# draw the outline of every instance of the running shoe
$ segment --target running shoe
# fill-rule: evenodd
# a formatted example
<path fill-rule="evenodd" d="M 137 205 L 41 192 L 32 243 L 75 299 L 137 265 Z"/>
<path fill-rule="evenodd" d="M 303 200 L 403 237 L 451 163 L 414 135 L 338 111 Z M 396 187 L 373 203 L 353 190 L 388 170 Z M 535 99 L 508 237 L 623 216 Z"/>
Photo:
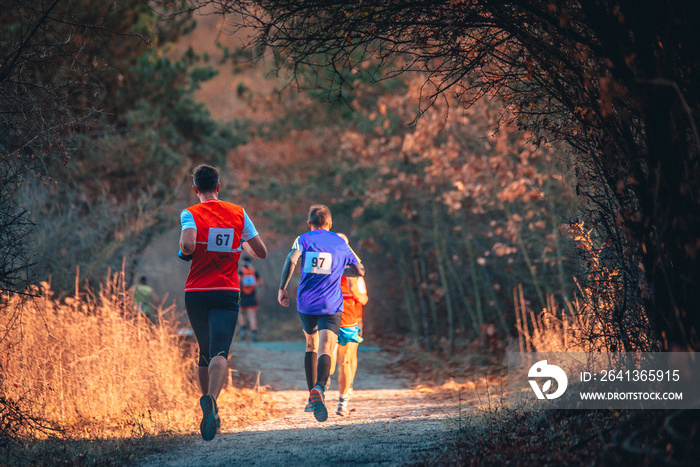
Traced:
<path fill-rule="evenodd" d="M 320 389 L 314 387 L 310 392 L 310 396 L 309 398 L 313 404 L 313 409 L 314 415 L 317 421 L 322 422 L 326 421 L 328 416 L 328 412 L 325 405 L 324 400 L 324 396 Z"/>
<path fill-rule="evenodd" d="M 314 406 L 309 397 L 308 402 L 304 409 L 305 412 L 313 412 L 314 408 Z"/>
<path fill-rule="evenodd" d="M 336 413 L 336 414 L 342 416 L 348 416 L 350 412 L 349 411 L 347 405 L 347 401 L 342 401 L 342 400 L 338 402 L 338 407 Z"/>
<path fill-rule="evenodd" d="M 216 435 L 219 423 L 217 422 L 218 416 L 218 410 L 215 399 L 210 395 L 205 395 L 200 398 L 200 403 L 203 413 L 203 417 L 200 426 L 200 430 L 202 437 L 205 441 L 211 441 Z"/>

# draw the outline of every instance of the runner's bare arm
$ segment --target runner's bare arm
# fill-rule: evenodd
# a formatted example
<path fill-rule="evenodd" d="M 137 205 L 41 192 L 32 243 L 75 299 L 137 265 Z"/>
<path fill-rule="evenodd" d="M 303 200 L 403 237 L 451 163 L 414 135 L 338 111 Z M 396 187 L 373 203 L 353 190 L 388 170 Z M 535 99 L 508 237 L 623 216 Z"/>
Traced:
<path fill-rule="evenodd" d="M 360 277 L 355 279 L 348 281 L 349 288 L 354 297 L 360 304 L 364 306 L 368 301 L 368 297 L 367 293 L 366 284 L 363 277 Z"/>
<path fill-rule="evenodd" d="M 180 248 L 185 256 L 194 253 L 196 245 L 196 238 L 197 230 L 193 228 L 189 228 L 182 231 L 180 241 Z"/>
<path fill-rule="evenodd" d="M 248 253 L 254 257 L 260 259 L 265 259 L 267 255 L 267 249 L 265 245 L 259 235 L 258 235 L 242 243 L 242 248 Z"/>

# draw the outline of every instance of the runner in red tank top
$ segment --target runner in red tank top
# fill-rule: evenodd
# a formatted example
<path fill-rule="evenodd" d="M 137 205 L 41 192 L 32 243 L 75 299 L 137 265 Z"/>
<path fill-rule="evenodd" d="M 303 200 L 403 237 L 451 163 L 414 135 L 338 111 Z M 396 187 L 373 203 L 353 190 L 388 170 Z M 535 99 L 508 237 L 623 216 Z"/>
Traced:
<path fill-rule="evenodd" d="M 258 287 L 263 287 L 264 284 L 259 274 L 252 265 L 250 257 L 243 257 L 241 261 L 238 273 L 240 278 L 241 294 L 240 309 L 238 319 L 238 325 L 240 329 L 239 336 L 241 340 L 245 340 L 249 329 L 252 342 L 257 342 L 257 336 L 258 322 L 257 317 L 258 303 L 256 291 Z"/>
<path fill-rule="evenodd" d="M 238 262 L 242 249 L 258 259 L 267 257 L 267 250 L 253 224 L 242 207 L 217 199 L 220 188 L 218 171 L 211 166 L 201 165 L 194 172 L 194 191 L 201 202 L 182 211 L 181 218 L 180 258 L 192 262 L 185 288 L 185 299 L 188 316 L 199 346 L 198 378 L 202 393 L 200 403 L 203 413 L 200 429 L 203 439 L 208 441 L 214 438 L 220 427 L 220 423 L 216 401 L 226 379 L 228 366 L 227 357 L 233 337 L 238 316 L 240 293 L 238 273 Z"/>

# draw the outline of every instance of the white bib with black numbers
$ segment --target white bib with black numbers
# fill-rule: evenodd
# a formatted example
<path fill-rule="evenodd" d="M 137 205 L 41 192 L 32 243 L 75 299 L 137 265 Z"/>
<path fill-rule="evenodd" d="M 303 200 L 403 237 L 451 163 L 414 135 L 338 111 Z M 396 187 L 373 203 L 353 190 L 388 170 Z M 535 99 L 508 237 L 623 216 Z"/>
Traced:
<path fill-rule="evenodd" d="M 209 230 L 207 246 L 207 250 L 211 252 L 233 252 L 234 228 L 210 228 Z"/>
<path fill-rule="evenodd" d="M 331 274 L 332 258 L 332 254 L 328 252 L 305 252 L 305 259 L 303 272 L 307 273 L 320 274 L 328 275 Z"/>

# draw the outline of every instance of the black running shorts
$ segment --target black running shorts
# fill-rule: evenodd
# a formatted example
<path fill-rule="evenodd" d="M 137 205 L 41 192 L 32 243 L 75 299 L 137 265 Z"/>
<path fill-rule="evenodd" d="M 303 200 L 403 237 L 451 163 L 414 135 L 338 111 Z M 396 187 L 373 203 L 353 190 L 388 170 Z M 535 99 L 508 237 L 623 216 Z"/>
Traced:
<path fill-rule="evenodd" d="M 342 315 L 342 311 L 341 311 L 331 315 L 316 315 L 306 314 L 299 312 L 299 316 L 303 330 L 308 334 L 313 334 L 320 330 L 326 329 L 332 331 L 337 335 L 339 331 Z"/>
<path fill-rule="evenodd" d="M 241 292 L 241 296 L 240 305 L 241 308 L 258 308 L 258 303 L 257 298 L 255 293 L 248 294 Z"/>
<path fill-rule="evenodd" d="M 238 291 L 207 291 L 185 292 L 185 298 L 187 313 L 199 346 L 199 367 L 208 367 L 212 357 L 219 356 L 227 357 L 232 342 L 238 317 L 240 295 Z"/>

